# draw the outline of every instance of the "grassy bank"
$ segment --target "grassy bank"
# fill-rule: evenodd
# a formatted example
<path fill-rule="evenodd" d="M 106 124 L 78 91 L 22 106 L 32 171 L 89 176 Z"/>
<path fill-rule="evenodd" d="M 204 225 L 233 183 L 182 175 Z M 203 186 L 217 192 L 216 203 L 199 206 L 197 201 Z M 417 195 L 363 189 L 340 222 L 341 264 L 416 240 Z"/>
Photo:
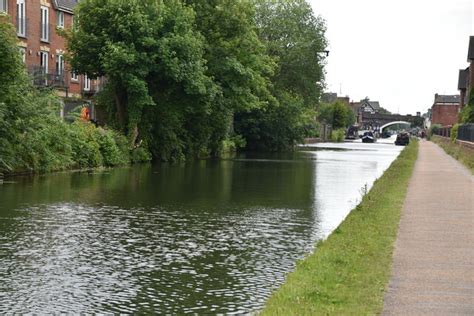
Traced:
<path fill-rule="evenodd" d="M 363 315 L 380 313 L 383 306 L 383 295 L 390 276 L 393 247 L 397 233 L 401 210 L 405 199 L 407 186 L 418 154 L 418 142 L 412 142 L 391 165 L 381 178 L 376 181 L 370 191 L 337 229 L 324 241 L 319 243 L 314 253 L 298 263 L 295 271 L 289 275 L 285 284 L 270 297 L 262 315 Z"/>
<path fill-rule="evenodd" d="M 456 143 L 453 143 L 450 139 L 441 137 L 434 135 L 436 136 L 432 136 L 431 141 L 439 145 L 447 153 L 459 161 L 463 164 L 474 174 L 474 150 L 460 145 Z"/>

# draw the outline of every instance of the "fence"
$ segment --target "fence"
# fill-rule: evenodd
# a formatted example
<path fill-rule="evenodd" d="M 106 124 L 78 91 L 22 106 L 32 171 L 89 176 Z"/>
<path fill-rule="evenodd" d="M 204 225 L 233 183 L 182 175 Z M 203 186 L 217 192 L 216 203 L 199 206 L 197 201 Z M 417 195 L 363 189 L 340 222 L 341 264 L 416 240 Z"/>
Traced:
<path fill-rule="evenodd" d="M 459 140 L 471 142 L 474 142 L 474 124 L 464 124 L 459 126 L 457 139 Z"/>

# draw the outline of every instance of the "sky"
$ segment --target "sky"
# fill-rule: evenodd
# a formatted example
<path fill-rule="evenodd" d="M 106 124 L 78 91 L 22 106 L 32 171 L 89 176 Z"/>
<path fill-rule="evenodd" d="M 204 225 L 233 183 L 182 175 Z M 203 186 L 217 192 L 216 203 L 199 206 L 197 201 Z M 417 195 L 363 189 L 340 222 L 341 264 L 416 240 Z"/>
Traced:
<path fill-rule="evenodd" d="M 358 101 L 366 97 L 374 101 L 379 101 L 381 106 L 394 113 L 411 114 L 415 115 L 417 111 L 424 113 L 433 105 L 435 93 L 442 94 L 458 94 L 457 86 L 459 69 L 468 68 L 467 55 L 469 36 L 474 34 L 474 0 L 307 0 L 313 7 L 315 14 L 326 20 L 329 55 L 326 67 L 326 91 L 349 96 L 351 100 Z"/>

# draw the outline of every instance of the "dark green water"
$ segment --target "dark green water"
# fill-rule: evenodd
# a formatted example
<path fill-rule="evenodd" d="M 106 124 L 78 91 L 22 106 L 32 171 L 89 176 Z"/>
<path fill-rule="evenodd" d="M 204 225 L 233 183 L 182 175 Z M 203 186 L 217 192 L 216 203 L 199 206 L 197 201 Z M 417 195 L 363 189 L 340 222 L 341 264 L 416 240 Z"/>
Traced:
<path fill-rule="evenodd" d="M 371 181 L 383 171 L 399 152 L 387 147 L 385 151 L 373 151 L 371 161 L 367 162 L 367 153 L 355 151 L 357 160 L 350 165 L 345 158 L 348 152 L 334 151 L 304 152 L 287 155 L 249 157 L 220 161 L 200 161 L 184 165 L 146 165 L 94 173 L 65 173 L 13 180 L 17 183 L 0 186 L 0 313 L 49 313 L 70 312 L 107 313 L 111 312 L 172 314 L 193 313 L 246 313 L 259 310 L 273 290 L 283 283 L 286 274 L 294 268 L 295 262 L 313 249 L 314 242 L 326 236 L 346 215 L 356 202 L 361 184 Z M 347 179 L 334 175 L 335 170 L 341 170 Z"/>

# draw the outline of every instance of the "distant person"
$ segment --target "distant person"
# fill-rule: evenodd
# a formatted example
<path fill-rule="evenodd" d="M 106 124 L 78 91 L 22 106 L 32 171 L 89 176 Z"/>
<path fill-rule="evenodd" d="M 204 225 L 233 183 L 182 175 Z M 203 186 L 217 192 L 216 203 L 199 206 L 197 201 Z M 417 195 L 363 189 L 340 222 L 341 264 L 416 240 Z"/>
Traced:
<path fill-rule="evenodd" d="M 81 119 L 84 121 L 89 121 L 90 119 L 90 111 L 88 107 L 86 106 L 81 109 Z"/>

